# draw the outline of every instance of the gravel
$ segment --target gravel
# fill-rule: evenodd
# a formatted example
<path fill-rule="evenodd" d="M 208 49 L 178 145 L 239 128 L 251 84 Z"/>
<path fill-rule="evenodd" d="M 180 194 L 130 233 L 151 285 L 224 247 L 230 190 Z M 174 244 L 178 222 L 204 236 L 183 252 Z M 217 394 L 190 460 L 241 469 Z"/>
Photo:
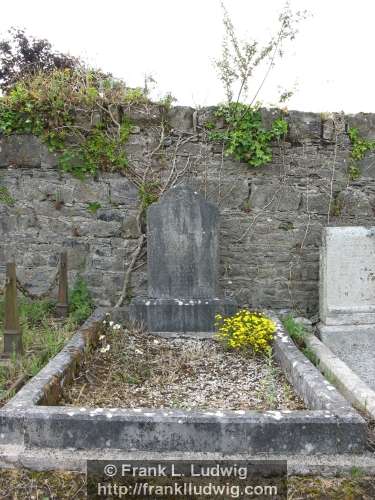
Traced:
<path fill-rule="evenodd" d="M 304 403 L 296 394 L 272 358 L 254 356 L 247 352 L 227 350 L 215 340 L 173 339 L 166 339 L 152 335 L 136 329 L 128 330 L 109 328 L 99 347 L 88 356 L 72 386 L 66 389 L 60 404 L 65 405 L 84 405 L 90 407 L 162 408 L 256 410 L 304 409 Z"/>

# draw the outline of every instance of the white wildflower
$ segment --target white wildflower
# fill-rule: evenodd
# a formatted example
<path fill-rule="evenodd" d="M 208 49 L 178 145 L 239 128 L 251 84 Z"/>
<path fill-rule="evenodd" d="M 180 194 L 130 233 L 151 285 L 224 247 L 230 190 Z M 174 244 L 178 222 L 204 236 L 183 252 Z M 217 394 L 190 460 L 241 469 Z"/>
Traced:
<path fill-rule="evenodd" d="M 116 324 L 113 326 L 113 330 L 117 330 L 121 329 L 121 325 L 120 324 Z"/>
<path fill-rule="evenodd" d="M 110 321 L 109 324 L 110 328 L 111 327 L 114 325 L 114 321 Z"/>
<path fill-rule="evenodd" d="M 110 344 L 105 345 L 107 346 L 101 348 L 100 351 L 102 353 L 108 352 L 110 349 Z"/>
<path fill-rule="evenodd" d="M 103 340 L 105 337 L 105 335 L 100 335 L 99 338 L 99 340 Z"/>

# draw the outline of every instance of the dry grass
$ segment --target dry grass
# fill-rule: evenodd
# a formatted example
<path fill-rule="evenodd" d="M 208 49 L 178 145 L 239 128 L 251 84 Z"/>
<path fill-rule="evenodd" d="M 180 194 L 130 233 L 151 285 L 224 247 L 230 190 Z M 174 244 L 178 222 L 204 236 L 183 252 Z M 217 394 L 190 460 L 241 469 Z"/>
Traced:
<path fill-rule="evenodd" d="M 21 470 L 0 470 L 0 498 L 6 500 L 56 500 L 78 500 L 87 498 L 86 491 L 86 477 L 82 474 L 67 472 L 37 472 L 23 469 Z"/>
<path fill-rule="evenodd" d="M 130 330 L 109 330 L 102 346 L 110 345 L 109 351 L 103 352 L 98 348 L 88 356 L 72 386 L 67 389 L 60 404 L 67 405 L 94 407 L 128 407 L 203 409 L 211 408 L 232 409 L 303 409 L 303 402 L 297 397 L 281 372 L 272 360 L 264 357 L 255 357 L 243 352 L 225 350 L 218 342 L 211 340 L 177 339 L 165 339 L 148 334 L 134 328 Z"/>
<path fill-rule="evenodd" d="M 23 355 L 14 355 L 0 365 L 0 406 L 4 405 L 20 388 L 30 378 L 37 374 L 49 360 L 57 354 L 72 335 L 77 327 L 77 322 L 71 317 L 63 321 L 54 317 L 54 305 L 52 301 L 46 300 L 39 300 L 31 301 L 24 299 L 20 301 L 19 311 L 24 351 Z M 0 299 L 0 350 L 2 351 L 3 336 L 4 302 Z"/>
<path fill-rule="evenodd" d="M 333 478 L 311 477 L 302 478 L 293 477 L 288 480 L 288 500 L 304 500 L 308 499 L 331 500 L 373 500 L 375 497 L 375 478 Z"/>
<path fill-rule="evenodd" d="M 86 478 L 84 474 L 65 472 L 35 472 L 24 469 L 20 470 L 0 470 L 0 498 L 6 500 L 45 500 L 86 499 Z M 353 478 L 291 477 L 288 482 L 288 500 L 303 500 L 307 499 L 326 500 L 373 500 L 375 496 L 375 478 Z"/>

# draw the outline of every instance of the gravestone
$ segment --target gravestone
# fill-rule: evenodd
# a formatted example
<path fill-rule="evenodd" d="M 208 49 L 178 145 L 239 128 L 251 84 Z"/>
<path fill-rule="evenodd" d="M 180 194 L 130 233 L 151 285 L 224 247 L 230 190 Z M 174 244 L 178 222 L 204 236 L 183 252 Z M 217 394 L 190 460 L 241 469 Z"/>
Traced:
<path fill-rule="evenodd" d="M 321 252 L 320 273 L 320 323 L 319 328 L 322 341 L 337 355 L 344 361 L 366 382 L 375 389 L 375 227 L 329 227 L 324 229 Z"/>
<path fill-rule="evenodd" d="M 132 300 L 130 307 L 130 319 L 144 322 L 150 332 L 157 333 L 167 336 L 174 335 L 193 334 L 198 337 L 214 331 L 214 318 L 217 313 L 225 315 L 233 314 L 236 310 L 236 302 L 230 298 L 219 298 L 218 285 L 219 245 L 219 209 L 188 186 L 179 186 L 169 190 L 158 203 L 151 205 L 147 212 L 148 298 L 139 297 Z"/>

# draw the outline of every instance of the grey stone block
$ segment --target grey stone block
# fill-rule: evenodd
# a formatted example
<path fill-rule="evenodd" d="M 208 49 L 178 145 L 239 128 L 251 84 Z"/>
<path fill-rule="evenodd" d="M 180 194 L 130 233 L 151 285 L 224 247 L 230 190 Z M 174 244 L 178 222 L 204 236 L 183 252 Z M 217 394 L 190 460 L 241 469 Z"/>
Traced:
<path fill-rule="evenodd" d="M 185 106 L 174 106 L 168 113 L 168 120 L 170 127 L 176 131 L 185 132 L 193 132 L 193 114 L 195 111 L 193 108 Z"/>
<path fill-rule="evenodd" d="M 346 216 L 357 217 L 355 216 L 373 217 L 374 211 L 371 204 L 368 196 L 358 188 L 348 187 L 343 191 L 341 191 L 337 197 L 337 201 L 339 209 L 339 216 Z"/>
<path fill-rule="evenodd" d="M 369 325 L 356 325 L 328 326 L 320 323 L 319 330 L 321 339 L 326 346 L 343 361 L 370 387 L 375 391 L 375 324 Z"/>
<path fill-rule="evenodd" d="M 237 305 L 235 301 L 229 298 L 219 299 L 149 299 L 135 298 L 130 305 L 130 315 L 131 319 L 143 322 L 152 333 L 171 333 L 212 332 L 216 314 L 221 314 L 225 316 L 231 315 L 235 313 L 237 309 Z"/>
<path fill-rule="evenodd" d="M 322 130 L 321 117 L 316 113 L 293 111 L 289 111 L 286 117 L 288 124 L 288 139 L 294 144 L 300 144 L 316 142 L 320 142 Z"/>
<path fill-rule="evenodd" d="M 16 166 L 23 167 L 32 167 L 37 168 L 41 166 L 41 159 L 44 158 L 48 150 L 44 144 L 37 137 L 30 135 L 12 135 L 8 136 L 0 136 L 0 167 Z"/>

